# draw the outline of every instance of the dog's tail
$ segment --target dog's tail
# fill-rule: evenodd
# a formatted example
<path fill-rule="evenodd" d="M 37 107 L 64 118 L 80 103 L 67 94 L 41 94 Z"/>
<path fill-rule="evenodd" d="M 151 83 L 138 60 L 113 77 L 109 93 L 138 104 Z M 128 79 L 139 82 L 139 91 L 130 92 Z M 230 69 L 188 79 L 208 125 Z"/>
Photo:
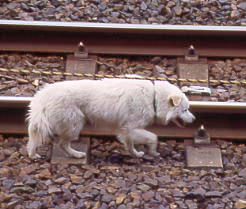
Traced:
<path fill-rule="evenodd" d="M 37 147 L 41 146 L 41 145 L 49 143 L 52 135 L 52 133 L 47 117 L 46 117 L 44 112 L 41 107 L 40 104 L 36 104 L 32 101 L 29 107 L 30 107 L 27 119 L 28 123 L 28 128 L 29 140 L 27 144 L 27 152 L 29 157 L 31 158 L 35 158 L 39 157 L 36 153 L 36 151 Z M 33 112 L 32 109 L 36 109 Z"/>

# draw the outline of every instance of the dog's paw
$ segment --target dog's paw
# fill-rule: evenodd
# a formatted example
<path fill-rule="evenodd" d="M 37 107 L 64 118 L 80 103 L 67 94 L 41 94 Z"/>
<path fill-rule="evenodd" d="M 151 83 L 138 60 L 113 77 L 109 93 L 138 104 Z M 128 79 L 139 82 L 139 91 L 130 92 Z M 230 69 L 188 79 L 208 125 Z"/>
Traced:
<path fill-rule="evenodd" d="M 142 155 L 146 154 L 142 151 L 136 153 L 136 157 L 140 158 L 144 156 Z"/>
<path fill-rule="evenodd" d="M 39 154 L 35 153 L 34 155 L 29 156 L 30 158 L 34 160 L 41 159 L 41 156 Z"/>
<path fill-rule="evenodd" d="M 82 152 L 75 152 L 77 153 L 73 153 L 73 157 L 78 158 L 82 158 L 86 157 L 86 153 Z"/>
<path fill-rule="evenodd" d="M 161 156 L 160 155 L 160 153 L 158 152 L 151 152 L 150 154 L 155 157 Z"/>

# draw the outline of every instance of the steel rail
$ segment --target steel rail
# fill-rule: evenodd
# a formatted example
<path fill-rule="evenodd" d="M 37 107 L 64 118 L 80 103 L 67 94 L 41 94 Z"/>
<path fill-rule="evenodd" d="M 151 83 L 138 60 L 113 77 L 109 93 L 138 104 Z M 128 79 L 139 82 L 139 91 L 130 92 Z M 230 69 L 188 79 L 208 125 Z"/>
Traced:
<path fill-rule="evenodd" d="M 197 35 L 233 35 L 242 36 L 246 35 L 246 31 L 244 27 L 240 26 L 216 26 L 194 25 L 164 25 L 142 24 L 132 24 L 100 23 L 78 22 L 71 22 L 33 21 L 6 20 L 0 20 L 0 28 L 5 29 L 11 29 L 30 30 L 35 29 L 43 31 L 64 31 L 87 32 L 108 32 L 113 33 L 117 32 L 122 33 L 130 33 L 139 34 L 148 33 L 152 35 L 155 34 L 164 34 L 179 35 L 183 34 Z"/>
<path fill-rule="evenodd" d="M 47 53 L 71 53 L 75 51 L 77 44 L 81 41 L 86 45 L 90 54 L 144 55 L 183 56 L 190 45 L 194 45 L 200 56 L 213 57 L 246 57 L 246 31 L 244 27 L 236 26 L 205 26 L 183 25 L 153 25 L 131 24 L 115 24 L 93 23 L 69 22 L 54 22 L 32 21 L 0 20 L 0 51 L 38 52 Z"/>
<path fill-rule="evenodd" d="M 191 110 L 195 112 L 220 113 L 246 113 L 246 102 L 220 102 L 200 101 L 190 101 L 190 106 Z M 16 108 L 20 108 L 27 107 L 30 102 L 31 102 L 32 98 L 33 97 L 24 97 L 4 96 L 0 96 L 0 107 L 3 108 L 9 108 L 11 107 Z"/>
<path fill-rule="evenodd" d="M 192 112 L 194 112 L 197 118 L 196 123 L 190 124 L 185 128 L 181 129 L 173 125 L 166 126 L 159 126 L 155 125 L 147 128 L 152 131 L 161 137 L 182 138 L 191 138 L 199 126 L 203 124 L 210 134 L 212 138 L 246 140 L 246 131 L 245 127 L 246 121 L 246 103 L 232 102 L 234 103 L 224 102 L 209 102 L 191 101 L 190 104 Z M 26 125 L 25 118 L 27 111 L 27 107 L 30 102 L 32 98 L 30 97 L 12 97 L 0 96 L 0 133 L 21 134 L 27 134 L 27 129 Z M 84 130 L 80 133 L 83 135 L 114 135 L 110 130 L 95 128 L 91 126 L 86 126 Z"/>

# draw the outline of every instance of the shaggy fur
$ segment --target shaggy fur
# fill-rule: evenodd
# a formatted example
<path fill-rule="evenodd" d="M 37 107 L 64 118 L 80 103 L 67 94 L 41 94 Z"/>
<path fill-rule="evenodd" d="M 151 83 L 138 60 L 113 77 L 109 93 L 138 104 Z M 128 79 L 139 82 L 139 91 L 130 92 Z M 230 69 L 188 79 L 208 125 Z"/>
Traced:
<path fill-rule="evenodd" d="M 147 80 L 125 79 L 105 79 L 96 81 L 92 80 L 69 81 L 59 82 L 53 84 L 49 84 L 35 95 L 30 104 L 28 119 L 29 125 L 28 127 L 29 139 L 27 146 L 27 150 L 30 158 L 37 158 L 41 157 L 36 153 L 36 148 L 45 143 L 49 143 L 55 136 L 59 138 L 59 143 L 63 150 L 73 157 L 80 158 L 84 157 L 85 153 L 77 151 L 71 148 L 70 142 L 78 139 L 81 131 L 86 123 L 99 127 L 110 127 L 117 136 L 118 139 L 131 154 L 137 157 L 142 157 L 145 152 L 139 152 L 135 149 L 134 144 L 146 144 L 149 148 L 150 154 L 157 156 L 157 136 L 143 128 L 155 122 L 166 125 L 171 121 L 175 122 L 178 126 L 182 125 L 177 121 L 177 117 L 190 124 L 195 118 L 189 111 L 189 102 L 185 95 L 175 86 L 167 82 L 159 81 L 152 82 Z"/>

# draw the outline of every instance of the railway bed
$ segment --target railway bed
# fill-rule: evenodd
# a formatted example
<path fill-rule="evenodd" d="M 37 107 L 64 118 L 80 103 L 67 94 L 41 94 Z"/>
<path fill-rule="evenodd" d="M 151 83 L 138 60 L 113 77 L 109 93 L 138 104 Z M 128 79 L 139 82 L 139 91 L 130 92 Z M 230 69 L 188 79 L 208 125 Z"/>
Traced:
<path fill-rule="evenodd" d="M 35 161 L 28 158 L 26 152 L 26 145 L 27 141 L 25 119 L 26 109 L 32 97 L 21 97 L 18 87 L 22 85 L 32 85 L 30 96 L 46 82 L 52 83 L 67 78 L 62 76 L 54 78 L 50 75 L 42 76 L 42 73 L 33 77 L 22 72 L 1 72 L 1 95 L 10 88 L 12 95 L 20 95 L 16 97 L 0 96 L 0 208 L 13 208 L 17 209 L 36 208 L 91 208 L 95 209 L 112 208 L 122 209 L 141 208 L 157 208 L 161 209 L 180 208 L 209 208 L 213 209 L 228 208 L 243 208 L 246 204 L 246 169 L 245 120 L 246 104 L 244 100 L 245 76 L 244 78 L 245 65 L 237 63 L 241 58 L 244 63 L 245 53 L 245 31 L 239 27 L 226 27 L 220 28 L 207 26 L 186 26 L 114 25 L 79 23 L 30 22 L 14 21 L 0 21 L 0 36 L 1 52 L 6 57 L 11 54 L 13 62 L 19 59 L 13 54 L 34 53 L 41 55 L 45 54 L 61 56 L 55 59 L 56 66 L 49 67 L 49 63 L 45 66 L 55 72 L 65 72 L 65 56 L 75 52 L 78 42 L 83 41 L 90 55 L 101 55 L 99 62 L 103 60 L 103 56 L 113 57 L 105 62 L 110 64 L 101 65 L 98 71 L 102 75 L 106 74 L 105 67 L 114 72 L 115 68 L 109 66 L 119 61 L 112 56 L 121 55 L 124 61 L 126 56 L 153 56 L 150 71 L 149 66 L 142 68 L 148 75 L 157 59 L 164 67 L 164 71 L 171 68 L 173 72 L 163 78 L 180 79 L 176 74 L 176 61 L 171 60 L 171 65 L 167 59 L 179 56 L 183 58 L 192 43 L 199 54 L 199 58 L 212 58 L 216 61 L 209 65 L 209 81 L 220 80 L 240 81 L 240 84 L 216 83 L 208 82 L 208 86 L 222 92 L 221 88 L 240 87 L 240 94 L 226 97 L 240 101 L 236 102 L 191 101 L 191 108 L 197 117 L 197 121 L 183 129 L 173 126 L 162 127 L 154 126 L 149 128 L 160 136 L 158 150 L 162 155 L 156 158 L 147 155 L 140 159 L 131 158 L 116 140 L 106 137 L 113 134 L 106 130 L 97 130 L 92 127 L 87 127 L 81 134 L 92 138 L 91 143 L 91 157 L 89 165 L 75 165 L 55 164 L 51 163 L 49 157 Z M 195 169 L 187 168 L 185 161 L 185 143 L 174 143 L 180 141 L 189 142 L 193 137 L 194 133 L 202 123 L 207 129 L 212 139 L 212 143 L 217 145 L 221 149 L 223 168 L 203 168 Z M 4 58 L 1 67 L 11 70 L 17 65 Z M 39 61 L 38 57 L 34 63 L 27 62 L 25 66 L 31 71 Z M 219 77 L 224 73 L 224 69 L 231 70 L 230 74 Z M 229 61 L 233 56 L 236 60 L 236 67 Z M 216 58 L 225 60 L 217 66 Z M 119 71 L 116 75 L 126 71 Z"/>

